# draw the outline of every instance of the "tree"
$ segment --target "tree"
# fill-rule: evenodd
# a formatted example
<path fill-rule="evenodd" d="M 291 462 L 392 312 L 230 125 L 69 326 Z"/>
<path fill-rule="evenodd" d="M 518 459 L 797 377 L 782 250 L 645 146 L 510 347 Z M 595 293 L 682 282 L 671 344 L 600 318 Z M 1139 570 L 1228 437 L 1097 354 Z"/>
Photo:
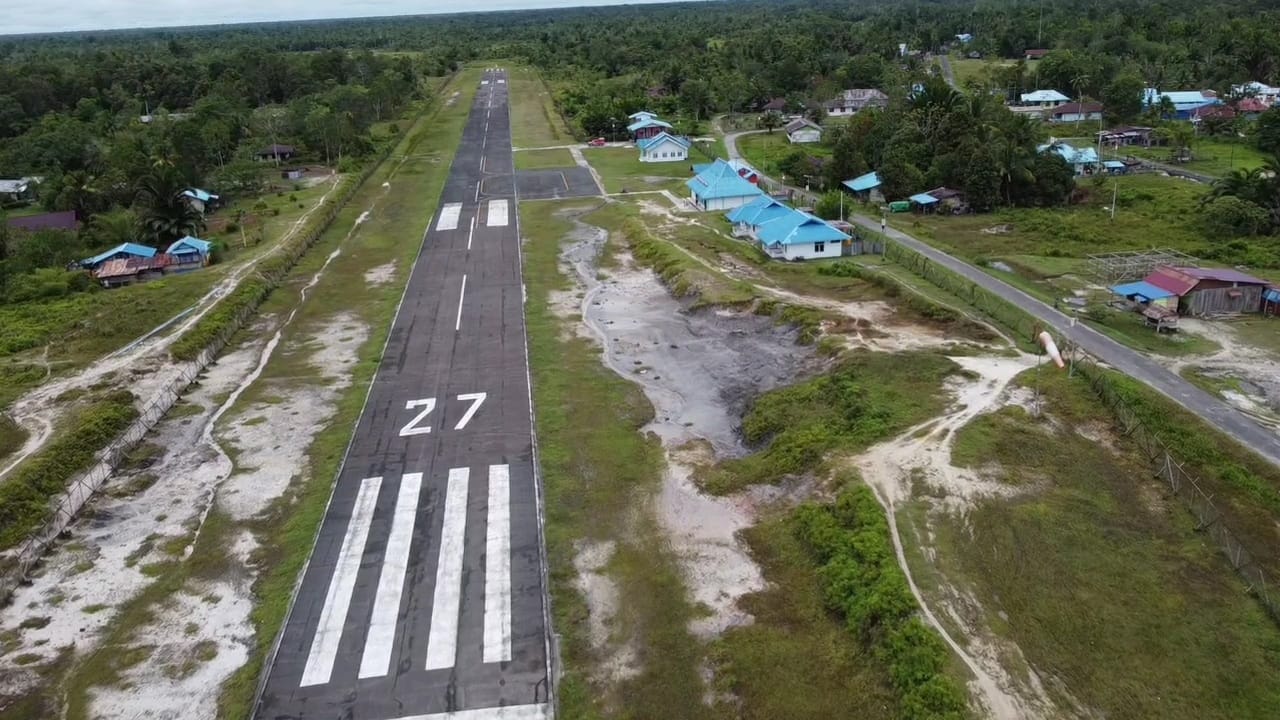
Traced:
<path fill-rule="evenodd" d="M 1195 128 L 1188 122 L 1168 122 L 1157 129 L 1157 135 L 1171 147 L 1177 160 L 1181 162 L 1192 158 L 1192 145 L 1195 139 Z"/>
<path fill-rule="evenodd" d="M 1233 196 L 1226 195 L 1214 198 L 1202 206 L 1202 216 L 1207 233 L 1219 237 L 1239 237 L 1256 235 L 1269 229 L 1271 216 L 1266 208 L 1248 200 Z"/>
<path fill-rule="evenodd" d="M 93 248 L 111 247 L 128 242 L 136 242 L 139 232 L 139 221 L 137 216 L 131 209 L 119 208 L 93 215 L 86 224 L 82 232 L 86 244 Z"/>
<path fill-rule="evenodd" d="M 1132 122 L 1142 113 L 1144 83 L 1140 77 L 1132 73 L 1124 73 L 1115 77 L 1106 87 L 1102 95 L 1102 99 L 1108 118 L 1116 122 Z"/>
<path fill-rule="evenodd" d="M 759 120 L 760 127 L 766 130 L 770 135 L 777 128 L 782 126 L 782 116 L 775 111 L 768 111 L 761 116 Z"/>
<path fill-rule="evenodd" d="M 137 188 L 137 199 L 143 210 L 141 227 L 143 240 L 157 248 L 163 247 L 187 235 L 199 235 L 205 228 L 204 215 L 191 206 L 181 194 L 187 187 L 172 166 L 159 162 L 153 172 L 139 180 Z"/>
<path fill-rule="evenodd" d="M 1261 114 L 1257 119 L 1255 133 L 1255 142 L 1260 151 L 1271 154 L 1280 154 L 1280 107 L 1272 107 Z"/>
<path fill-rule="evenodd" d="M 695 120 L 701 120 L 704 114 L 711 106 L 711 92 L 709 84 L 703 79 L 687 79 L 680 87 L 680 100 L 687 110 L 693 115 Z"/>

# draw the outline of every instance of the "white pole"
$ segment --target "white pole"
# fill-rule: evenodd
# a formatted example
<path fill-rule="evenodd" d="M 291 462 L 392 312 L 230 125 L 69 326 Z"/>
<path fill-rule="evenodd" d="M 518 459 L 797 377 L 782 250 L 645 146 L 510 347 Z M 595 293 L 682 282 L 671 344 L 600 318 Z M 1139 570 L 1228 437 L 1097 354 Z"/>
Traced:
<path fill-rule="evenodd" d="M 1113 179 L 1113 200 L 1111 206 L 1111 216 L 1110 218 L 1113 222 L 1116 210 L 1116 205 L 1118 198 L 1118 179 Z"/>

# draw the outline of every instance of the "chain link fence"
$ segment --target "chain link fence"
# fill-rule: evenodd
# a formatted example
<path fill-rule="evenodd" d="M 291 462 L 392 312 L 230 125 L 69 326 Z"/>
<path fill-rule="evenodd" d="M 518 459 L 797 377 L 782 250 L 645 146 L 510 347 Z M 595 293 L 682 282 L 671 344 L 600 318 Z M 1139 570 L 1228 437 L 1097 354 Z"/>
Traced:
<path fill-rule="evenodd" d="M 1132 438 L 1151 463 L 1156 476 L 1165 482 L 1197 520 L 1197 529 L 1209 536 L 1276 622 L 1280 624 L 1280 592 L 1246 547 L 1226 525 L 1223 514 L 1203 487 L 1203 483 L 1184 466 L 1161 438 L 1150 429 L 1116 389 L 1106 369 L 1072 343 L 1065 348 L 1072 364 L 1072 370 L 1086 379 L 1093 390 L 1112 413 L 1116 422 L 1128 437 Z M 1036 333 L 1049 328 L 1016 306 L 902 244 L 886 238 L 885 258 L 903 266 L 937 286 L 961 298 L 1016 333 L 1017 339 L 1034 346 Z"/>
<path fill-rule="evenodd" d="M 237 309 L 193 360 L 187 362 L 176 380 L 149 400 L 137 419 L 115 440 L 98 453 L 96 462 L 87 470 L 70 479 L 64 492 L 59 496 L 49 517 L 41 527 L 9 554 L 0 577 L 0 604 L 7 602 L 15 590 L 29 575 L 39 561 L 131 451 L 164 417 L 186 390 L 254 315 L 269 293 L 282 283 L 299 260 L 329 228 L 354 195 L 390 155 L 394 145 L 383 150 L 357 177 L 338 180 L 343 186 L 325 202 L 326 207 L 305 231 L 285 242 L 277 251 L 284 258 L 268 271 L 258 271 L 244 280 L 256 277 L 266 282 L 265 290 Z M 235 293 L 229 293 L 220 303 L 234 301 Z"/>

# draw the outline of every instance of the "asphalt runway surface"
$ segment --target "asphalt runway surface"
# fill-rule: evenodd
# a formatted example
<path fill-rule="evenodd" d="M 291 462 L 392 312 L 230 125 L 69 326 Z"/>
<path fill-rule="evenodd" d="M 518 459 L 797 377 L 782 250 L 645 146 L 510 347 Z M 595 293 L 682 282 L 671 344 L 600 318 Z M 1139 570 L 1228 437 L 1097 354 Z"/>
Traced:
<path fill-rule="evenodd" d="M 506 76 L 502 70 L 486 71 L 472 108 L 437 211 L 428 228 L 296 597 L 276 647 L 254 714 L 260 720 L 462 720 L 533 719 L 549 717 L 549 637 L 546 616 L 540 494 L 534 461 L 531 402 L 523 309 L 524 302 Z"/>

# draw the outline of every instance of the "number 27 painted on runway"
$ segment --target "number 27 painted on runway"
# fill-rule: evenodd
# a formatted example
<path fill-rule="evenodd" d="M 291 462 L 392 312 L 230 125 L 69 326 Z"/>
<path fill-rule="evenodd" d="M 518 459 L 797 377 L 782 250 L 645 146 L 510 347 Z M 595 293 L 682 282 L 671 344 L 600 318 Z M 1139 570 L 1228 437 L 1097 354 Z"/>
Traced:
<path fill-rule="evenodd" d="M 427 434 L 433 430 L 429 425 L 420 425 L 434 410 L 437 404 L 435 398 L 425 398 L 406 402 L 406 409 L 411 410 L 422 408 L 418 414 L 400 430 L 399 436 L 404 437 Z M 487 397 L 487 393 L 458 394 L 457 400 L 472 403 L 455 426 L 455 430 L 463 430 L 473 418 Z"/>

